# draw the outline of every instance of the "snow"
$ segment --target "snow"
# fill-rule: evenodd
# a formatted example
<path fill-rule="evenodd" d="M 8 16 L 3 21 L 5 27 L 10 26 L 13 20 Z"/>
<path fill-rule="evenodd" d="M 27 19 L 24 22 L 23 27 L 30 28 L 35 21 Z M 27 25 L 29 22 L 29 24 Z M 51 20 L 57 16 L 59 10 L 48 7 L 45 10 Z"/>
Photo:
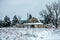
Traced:
<path fill-rule="evenodd" d="M 60 40 L 60 29 L 48 28 L 0 28 L 0 40 Z"/>
<path fill-rule="evenodd" d="M 38 25 L 42 24 L 43 26 L 43 23 L 23 23 L 26 25 Z"/>

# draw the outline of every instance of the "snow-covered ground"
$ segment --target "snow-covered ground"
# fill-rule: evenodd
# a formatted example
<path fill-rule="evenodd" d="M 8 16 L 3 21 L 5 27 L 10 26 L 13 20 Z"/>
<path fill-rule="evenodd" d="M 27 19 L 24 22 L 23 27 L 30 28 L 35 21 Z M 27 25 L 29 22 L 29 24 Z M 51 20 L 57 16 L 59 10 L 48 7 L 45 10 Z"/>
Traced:
<path fill-rule="evenodd" d="M 0 40 L 60 40 L 60 29 L 47 28 L 0 28 Z"/>

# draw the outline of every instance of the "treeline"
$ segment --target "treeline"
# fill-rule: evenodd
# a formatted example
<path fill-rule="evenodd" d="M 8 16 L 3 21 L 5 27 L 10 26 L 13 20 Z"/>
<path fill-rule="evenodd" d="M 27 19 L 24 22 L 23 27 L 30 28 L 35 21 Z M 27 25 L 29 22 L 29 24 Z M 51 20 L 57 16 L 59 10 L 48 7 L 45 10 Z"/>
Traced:
<path fill-rule="evenodd" d="M 31 16 L 33 15 L 29 14 L 27 19 L 25 20 L 21 20 L 21 17 L 19 16 L 17 17 L 16 15 L 14 16 L 12 22 L 8 16 L 6 16 L 5 15 L 4 20 L 0 20 L 0 27 L 12 27 L 16 25 L 17 24 L 21 24 L 31 22 L 35 22 L 33 21 L 32 20 L 34 19 L 31 20 L 31 21 L 29 21 L 29 20 L 34 17 Z"/>
<path fill-rule="evenodd" d="M 19 24 L 19 21 L 16 15 L 13 17 L 13 18 L 12 22 L 8 16 L 6 16 L 4 18 L 4 20 L 0 20 L 0 27 L 9 27 L 17 24 L 18 22 Z"/>

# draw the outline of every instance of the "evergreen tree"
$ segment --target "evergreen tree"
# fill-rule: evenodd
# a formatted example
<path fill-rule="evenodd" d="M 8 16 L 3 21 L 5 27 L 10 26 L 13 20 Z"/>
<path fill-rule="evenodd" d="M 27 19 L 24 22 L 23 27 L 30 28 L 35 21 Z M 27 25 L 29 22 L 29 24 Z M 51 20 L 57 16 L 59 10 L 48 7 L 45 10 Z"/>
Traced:
<path fill-rule="evenodd" d="M 16 15 L 13 17 L 12 24 L 13 25 L 17 25 L 15 24 L 19 23 L 17 16 Z"/>
<path fill-rule="evenodd" d="M 29 13 L 29 18 L 27 19 L 31 19 L 32 17 L 31 13 L 30 15 Z"/>
<path fill-rule="evenodd" d="M 9 27 L 11 23 L 10 18 L 6 16 L 4 18 L 4 27 Z"/>
<path fill-rule="evenodd" d="M 0 27 L 2 27 L 2 20 L 0 20 Z"/>

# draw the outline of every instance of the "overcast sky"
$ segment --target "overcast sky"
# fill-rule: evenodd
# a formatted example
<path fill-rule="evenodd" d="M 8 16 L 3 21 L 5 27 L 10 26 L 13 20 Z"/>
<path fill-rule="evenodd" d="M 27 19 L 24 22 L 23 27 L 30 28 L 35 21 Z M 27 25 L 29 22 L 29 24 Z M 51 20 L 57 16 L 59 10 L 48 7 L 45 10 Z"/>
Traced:
<path fill-rule="evenodd" d="M 32 16 L 37 17 L 38 19 L 39 15 L 39 12 L 44 9 L 45 9 L 45 5 L 47 4 L 51 4 L 53 2 L 58 2 L 58 0 L 0 0 L 0 19 L 3 19 L 5 15 L 6 15 L 12 19 L 14 15 L 21 16 L 22 19 L 26 19 L 27 17 L 27 13 L 32 14 Z"/>

